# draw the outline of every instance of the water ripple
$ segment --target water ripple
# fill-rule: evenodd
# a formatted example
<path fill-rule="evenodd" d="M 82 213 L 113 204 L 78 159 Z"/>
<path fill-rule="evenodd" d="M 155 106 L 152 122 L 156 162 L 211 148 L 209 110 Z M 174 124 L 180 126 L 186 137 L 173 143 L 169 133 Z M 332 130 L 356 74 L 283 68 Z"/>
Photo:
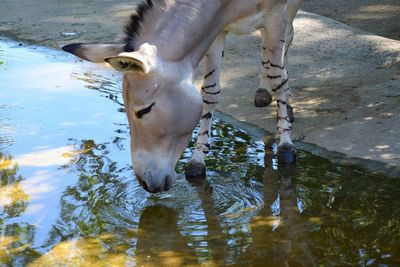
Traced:
<path fill-rule="evenodd" d="M 38 135 L 44 131 L 45 127 L 44 120 L 45 122 L 45 117 L 43 113 L 39 111 L 27 108 L 15 106 L 2 105 L 0 108 L 0 149 L 4 149 L 4 148 L 13 144 L 19 140 L 33 137 Z"/>

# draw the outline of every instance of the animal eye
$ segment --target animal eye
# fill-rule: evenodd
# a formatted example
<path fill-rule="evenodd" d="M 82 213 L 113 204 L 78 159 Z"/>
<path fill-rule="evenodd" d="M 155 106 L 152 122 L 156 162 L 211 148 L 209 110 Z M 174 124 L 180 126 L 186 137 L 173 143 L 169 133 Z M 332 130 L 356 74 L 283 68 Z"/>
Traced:
<path fill-rule="evenodd" d="M 152 108 L 155 104 L 156 103 L 153 103 L 147 107 L 136 112 L 136 117 L 140 119 L 141 118 L 146 114 L 150 112 Z"/>

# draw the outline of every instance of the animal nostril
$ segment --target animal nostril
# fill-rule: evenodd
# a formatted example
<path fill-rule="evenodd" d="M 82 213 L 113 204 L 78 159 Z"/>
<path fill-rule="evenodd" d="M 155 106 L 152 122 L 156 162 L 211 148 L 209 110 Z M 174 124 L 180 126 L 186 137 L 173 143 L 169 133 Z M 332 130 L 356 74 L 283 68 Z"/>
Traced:
<path fill-rule="evenodd" d="M 153 193 L 158 193 L 162 191 L 168 191 L 170 188 L 171 179 L 170 176 L 166 176 L 165 180 L 163 185 L 156 186 L 151 184 L 151 183 L 149 184 L 139 176 L 136 176 L 139 183 L 143 188 L 145 190 L 148 192 Z"/>
<path fill-rule="evenodd" d="M 165 180 L 164 187 L 164 191 L 168 191 L 170 188 L 170 177 L 168 176 L 167 175 Z"/>
<path fill-rule="evenodd" d="M 147 191 L 150 191 L 148 190 L 148 186 L 147 184 L 141 177 L 137 176 L 137 179 L 140 185 Z"/>

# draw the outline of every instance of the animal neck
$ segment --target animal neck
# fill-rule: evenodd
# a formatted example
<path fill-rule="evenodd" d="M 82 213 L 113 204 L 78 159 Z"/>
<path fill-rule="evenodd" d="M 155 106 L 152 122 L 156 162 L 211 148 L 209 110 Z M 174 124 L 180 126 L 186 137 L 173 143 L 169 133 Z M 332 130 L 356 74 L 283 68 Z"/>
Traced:
<path fill-rule="evenodd" d="M 188 1 L 180 0 L 153 0 L 139 6 L 137 14 L 133 16 L 131 22 L 127 28 L 128 42 L 131 46 L 133 50 L 137 50 L 141 44 L 148 43 L 156 46 L 159 55 L 163 60 L 173 62 L 181 61 L 189 58 L 193 66 L 197 66 L 218 34 L 222 31 L 227 24 L 237 18 L 243 10 L 239 11 L 232 7 L 234 2 L 242 1 L 215 0 L 211 1 L 207 0 Z"/>

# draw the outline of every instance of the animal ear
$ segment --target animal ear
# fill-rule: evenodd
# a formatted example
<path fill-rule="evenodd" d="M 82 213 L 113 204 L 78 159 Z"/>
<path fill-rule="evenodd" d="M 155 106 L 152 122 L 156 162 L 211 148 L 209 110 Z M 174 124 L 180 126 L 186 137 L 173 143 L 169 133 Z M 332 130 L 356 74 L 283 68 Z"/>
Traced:
<path fill-rule="evenodd" d="M 82 44 L 79 43 L 75 44 L 70 44 L 62 47 L 63 50 L 70 53 L 75 55 L 85 60 L 98 63 L 104 63 L 105 59 L 118 54 L 124 51 L 124 44 Z"/>
<path fill-rule="evenodd" d="M 145 56 L 138 52 L 124 52 L 117 55 L 118 56 L 113 56 L 106 58 L 105 57 L 105 61 L 109 63 L 113 68 L 119 71 L 128 72 L 135 72 L 137 73 L 146 75 L 150 73 L 151 67 L 151 66 Z"/>

